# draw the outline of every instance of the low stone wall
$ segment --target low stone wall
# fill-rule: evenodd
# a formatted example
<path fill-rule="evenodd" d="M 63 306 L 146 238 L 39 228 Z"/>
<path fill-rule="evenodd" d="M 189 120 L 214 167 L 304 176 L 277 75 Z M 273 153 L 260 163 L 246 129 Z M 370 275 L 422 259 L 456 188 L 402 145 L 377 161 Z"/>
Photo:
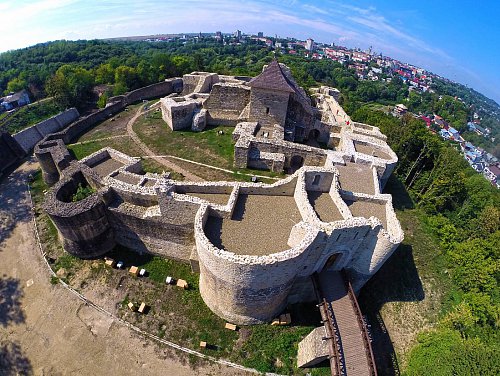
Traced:
<path fill-rule="evenodd" d="M 260 137 L 246 136 L 240 136 L 235 146 L 235 159 L 234 163 L 236 168 L 246 168 L 251 158 L 250 152 L 257 149 L 259 153 L 271 153 L 284 155 L 285 159 L 282 166 L 286 168 L 290 167 L 292 163 L 292 158 L 297 157 L 302 158 L 302 163 L 311 166 L 324 166 L 327 156 L 326 150 L 282 140 L 268 139 Z"/>
<path fill-rule="evenodd" d="M 59 131 L 78 118 L 79 114 L 74 107 L 35 125 L 25 129 L 13 135 L 13 137 L 21 146 L 26 153 L 31 152 L 36 144 L 41 141 L 44 137 L 52 133 Z"/>

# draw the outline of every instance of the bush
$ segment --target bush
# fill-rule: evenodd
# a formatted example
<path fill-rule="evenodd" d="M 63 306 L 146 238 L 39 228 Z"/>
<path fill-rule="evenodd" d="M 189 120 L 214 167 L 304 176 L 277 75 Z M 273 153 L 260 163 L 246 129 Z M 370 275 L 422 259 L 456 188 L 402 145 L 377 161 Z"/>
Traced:
<path fill-rule="evenodd" d="M 82 184 L 79 184 L 76 192 L 72 197 L 72 202 L 75 202 L 80 201 L 88 197 L 94 193 L 96 192 L 96 190 L 89 186 L 82 186 Z"/>

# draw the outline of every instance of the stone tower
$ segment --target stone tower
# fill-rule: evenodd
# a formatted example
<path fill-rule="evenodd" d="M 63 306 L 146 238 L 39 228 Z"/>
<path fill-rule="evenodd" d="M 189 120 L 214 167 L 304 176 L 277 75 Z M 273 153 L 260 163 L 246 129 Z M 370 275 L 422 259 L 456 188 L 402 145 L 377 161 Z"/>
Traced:
<path fill-rule="evenodd" d="M 285 75 L 277 60 L 273 60 L 263 71 L 262 73 L 251 80 L 248 84 L 251 88 L 249 115 L 249 121 L 258 121 L 263 127 L 272 126 L 278 124 L 284 128 L 286 119 L 290 94 L 295 92 L 294 88 Z"/>

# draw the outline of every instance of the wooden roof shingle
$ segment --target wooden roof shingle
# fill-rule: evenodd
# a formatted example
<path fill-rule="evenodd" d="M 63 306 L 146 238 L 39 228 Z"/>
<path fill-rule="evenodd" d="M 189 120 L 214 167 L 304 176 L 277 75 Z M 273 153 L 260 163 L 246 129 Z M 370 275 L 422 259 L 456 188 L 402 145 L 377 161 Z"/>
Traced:
<path fill-rule="evenodd" d="M 263 71 L 261 74 L 255 77 L 247 83 L 251 87 L 266 89 L 271 90 L 277 90 L 292 93 L 296 92 L 293 86 L 286 77 L 281 68 L 277 60 L 273 60 Z"/>

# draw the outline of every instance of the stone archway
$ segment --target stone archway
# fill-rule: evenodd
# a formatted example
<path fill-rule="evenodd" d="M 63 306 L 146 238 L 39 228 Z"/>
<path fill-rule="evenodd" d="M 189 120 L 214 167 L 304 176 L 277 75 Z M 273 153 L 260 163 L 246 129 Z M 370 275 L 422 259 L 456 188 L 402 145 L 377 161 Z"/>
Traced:
<path fill-rule="evenodd" d="M 321 271 L 325 271 L 332 268 L 335 264 L 338 264 L 338 262 L 342 257 L 342 253 L 340 252 L 336 252 L 338 253 L 333 253 L 333 254 L 329 256 L 321 270 Z"/>
<path fill-rule="evenodd" d="M 320 133 L 318 129 L 311 129 L 308 135 L 308 140 L 311 141 L 311 140 L 318 141 L 319 136 L 320 138 Z"/>
<path fill-rule="evenodd" d="M 290 160 L 290 169 L 294 171 L 298 169 L 304 165 L 304 159 L 302 156 L 298 155 L 294 155 Z"/>

